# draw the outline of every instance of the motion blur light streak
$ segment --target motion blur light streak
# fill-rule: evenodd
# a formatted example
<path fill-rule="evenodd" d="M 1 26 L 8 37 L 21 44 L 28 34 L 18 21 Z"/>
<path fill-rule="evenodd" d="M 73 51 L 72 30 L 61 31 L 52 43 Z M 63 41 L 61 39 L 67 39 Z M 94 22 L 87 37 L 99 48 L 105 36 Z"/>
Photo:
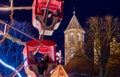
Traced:
<path fill-rule="evenodd" d="M 19 77 L 23 77 L 21 75 L 16 69 L 9 65 L 4 62 L 0 59 L 0 63 L 6 67 L 14 71 L 18 74 Z"/>
<path fill-rule="evenodd" d="M 33 8 L 31 6 L 21 7 L 23 6 L 19 7 L 13 7 L 13 11 L 14 10 L 24 10 L 22 9 L 27 10 L 31 10 Z M 0 7 L 0 11 L 10 11 L 12 8 L 10 7 L 2 7 L 1 9 Z"/>
<path fill-rule="evenodd" d="M 0 29 L 0 35 L 3 35 L 3 33 Z"/>

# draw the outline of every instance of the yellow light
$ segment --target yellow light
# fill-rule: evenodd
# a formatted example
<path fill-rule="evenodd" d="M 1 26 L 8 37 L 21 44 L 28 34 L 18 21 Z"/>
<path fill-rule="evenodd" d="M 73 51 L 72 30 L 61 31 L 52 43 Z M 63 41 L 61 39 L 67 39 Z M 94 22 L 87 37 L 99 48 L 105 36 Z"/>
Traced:
<path fill-rule="evenodd" d="M 31 10 L 33 8 L 30 6 L 26 6 L 24 7 L 21 6 L 17 7 L 11 7 L 13 8 L 9 7 L 0 7 L 0 11 L 10 11 L 11 9 L 14 10 Z"/>
<path fill-rule="evenodd" d="M 8 11 L 12 9 L 9 7 L 0 7 L 0 11 Z"/>

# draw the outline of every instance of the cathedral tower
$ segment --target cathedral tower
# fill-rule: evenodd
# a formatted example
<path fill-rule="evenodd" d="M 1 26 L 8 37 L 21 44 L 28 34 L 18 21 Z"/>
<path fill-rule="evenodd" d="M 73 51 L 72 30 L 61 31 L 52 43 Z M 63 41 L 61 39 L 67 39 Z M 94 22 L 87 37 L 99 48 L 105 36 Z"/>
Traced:
<path fill-rule="evenodd" d="M 81 49 L 82 50 L 84 39 L 84 35 L 85 31 L 83 30 L 76 17 L 75 12 L 73 12 L 73 15 L 70 21 L 70 22 L 67 27 L 65 31 L 64 30 L 64 34 L 65 40 L 64 38 L 65 42 L 64 40 L 65 48 L 65 64 L 67 64 L 72 57 L 73 59 L 74 54 L 76 53 L 77 49 Z"/>

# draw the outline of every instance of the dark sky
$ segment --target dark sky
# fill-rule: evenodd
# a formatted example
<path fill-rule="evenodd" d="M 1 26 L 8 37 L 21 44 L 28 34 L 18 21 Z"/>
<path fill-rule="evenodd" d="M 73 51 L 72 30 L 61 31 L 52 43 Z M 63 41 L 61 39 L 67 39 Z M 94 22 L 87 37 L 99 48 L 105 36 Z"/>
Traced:
<path fill-rule="evenodd" d="M 120 18 L 120 7 L 119 0 L 65 0 L 64 5 L 63 15 L 63 19 L 59 28 L 54 32 L 53 36 L 49 37 L 45 37 L 46 39 L 50 39 L 54 40 L 57 44 L 58 45 L 57 47 L 58 51 L 59 49 L 63 50 L 64 48 L 64 31 L 66 28 L 73 14 L 72 11 L 73 13 L 73 7 L 75 7 L 76 15 L 82 27 L 85 28 L 86 26 L 85 21 L 86 23 L 87 18 L 89 18 L 91 16 L 102 16 L 109 15 L 116 16 Z M 15 11 L 14 15 L 14 19 L 15 19 L 22 22 L 27 21 L 31 23 L 31 10 L 27 11 L 23 10 L 25 11 Z M 32 5 L 33 0 L 14 0 L 14 5 L 17 6 L 28 6 Z M 9 5 L 9 0 L 0 0 L 0 4 L 5 4 Z M 9 19 L 9 16 L 4 14 L 4 16 L 1 16 L 0 14 L 0 19 Z"/>

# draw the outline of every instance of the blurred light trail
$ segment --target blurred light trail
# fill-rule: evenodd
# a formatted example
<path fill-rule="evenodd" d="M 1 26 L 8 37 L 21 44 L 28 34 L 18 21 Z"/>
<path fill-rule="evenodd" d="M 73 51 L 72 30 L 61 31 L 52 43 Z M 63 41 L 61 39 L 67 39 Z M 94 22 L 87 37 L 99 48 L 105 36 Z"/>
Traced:
<path fill-rule="evenodd" d="M 0 63 L 6 67 L 14 71 L 18 74 L 19 77 L 23 77 L 21 75 L 16 69 L 9 65 L 4 62 L 0 59 Z"/>

